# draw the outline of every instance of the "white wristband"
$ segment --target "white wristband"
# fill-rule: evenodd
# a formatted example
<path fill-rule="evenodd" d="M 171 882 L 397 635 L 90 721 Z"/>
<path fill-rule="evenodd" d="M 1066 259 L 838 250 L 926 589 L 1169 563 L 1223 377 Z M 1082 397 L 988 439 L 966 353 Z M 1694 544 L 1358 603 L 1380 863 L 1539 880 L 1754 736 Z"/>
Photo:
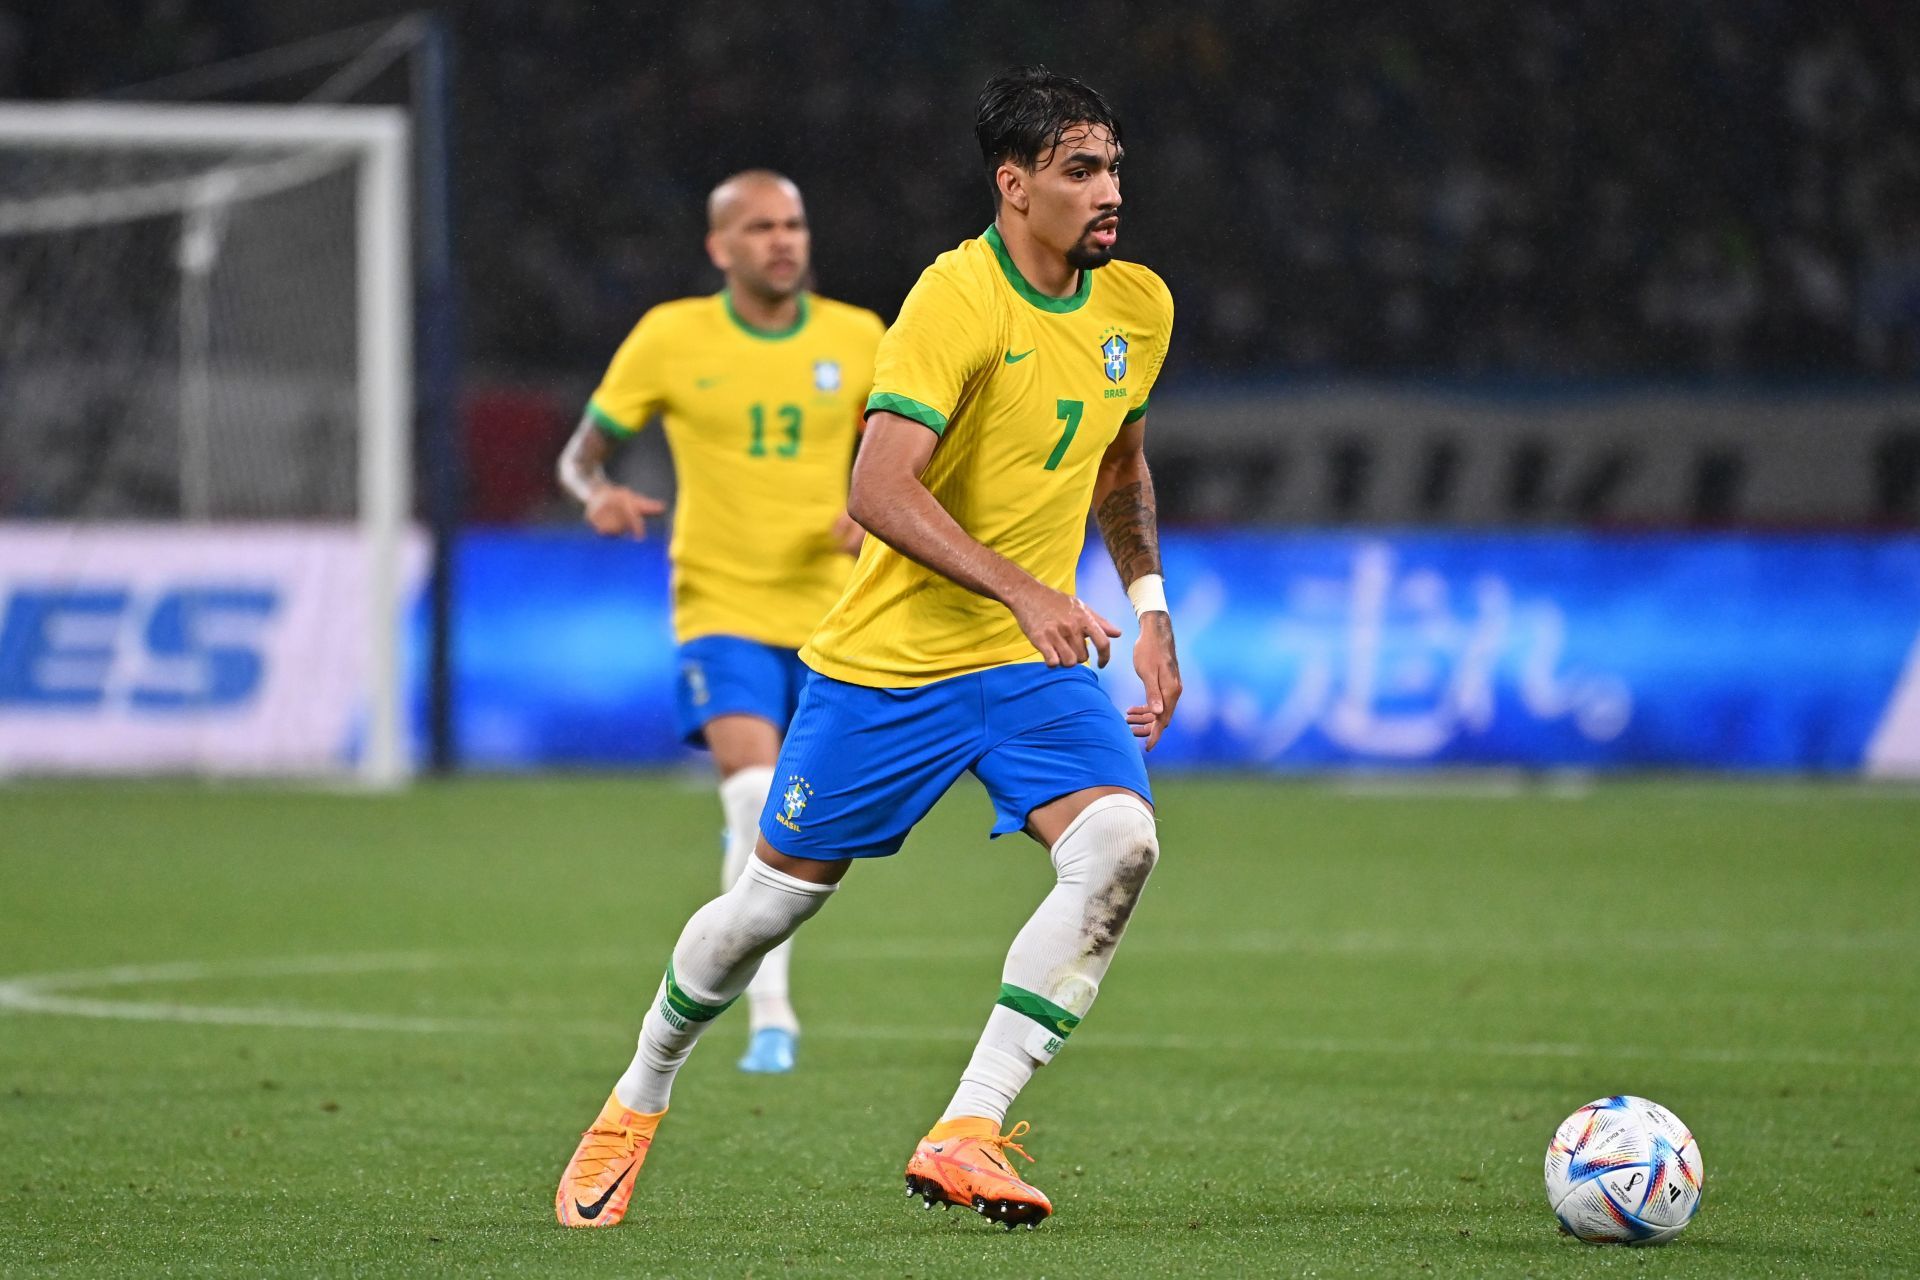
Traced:
<path fill-rule="evenodd" d="M 1168 613 L 1163 574 L 1147 574 L 1138 578 L 1126 588 L 1137 618 L 1154 611 Z"/>

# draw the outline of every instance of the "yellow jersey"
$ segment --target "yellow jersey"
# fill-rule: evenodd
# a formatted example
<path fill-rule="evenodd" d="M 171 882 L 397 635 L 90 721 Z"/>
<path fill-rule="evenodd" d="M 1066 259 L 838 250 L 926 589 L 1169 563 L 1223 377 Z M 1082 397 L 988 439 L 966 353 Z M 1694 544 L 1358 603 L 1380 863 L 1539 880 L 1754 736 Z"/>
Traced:
<path fill-rule="evenodd" d="M 1154 271 L 1122 260 L 1081 272 L 1076 294 L 1060 300 L 1039 293 L 1021 276 L 996 229 L 943 254 L 922 274 L 880 346 L 868 412 L 887 410 L 915 420 L 941 436 L 921 481 L 967 533 L 1053 588 L 1072 594 L 1098 465 L 1123 424 L 1140 419 L 1169 347 L 1173 310 L 1170 292 Z M 1003 604 L 976 594 L 869 537 L 846 590 L 801 651 L 803 662 L 830 678 L 875 687 L 912 687 L 997 666 L 1042 659 Z"/>
<path fill-rule="evenodd" d="M 785 648 L 798 648 L 845 587 L 854 560 L 841 550 L 831 528 L 845 507 L 849 472 L 883 323 L 872 311 L 802 293 L 796 323 L 774 333 L 748 327 L 724 293 L 666 303 L 647 311 L 621 346 L 587 407 L 597 425 L 615 438 L 631 437 L 656 415 L 662 418 L 679 486 L 670 545 L 674 629 L 679 643 L 714 634 L 734 635 Z"/>

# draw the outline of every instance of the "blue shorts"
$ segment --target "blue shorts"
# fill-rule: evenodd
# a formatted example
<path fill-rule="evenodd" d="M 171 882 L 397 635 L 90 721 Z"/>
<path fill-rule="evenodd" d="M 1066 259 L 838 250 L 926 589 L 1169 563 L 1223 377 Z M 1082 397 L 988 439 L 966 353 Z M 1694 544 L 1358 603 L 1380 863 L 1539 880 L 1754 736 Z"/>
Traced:
<path fill-rule="evenodd" d="M 1020 831 L 1032 810 L 1072 792 L 1099 786 L 1123 787 L 1152 802 L 1141 746 L 1088 667 L 1055 668 L 1024 662 L 905 689 L 867 688 L 816 674 L 806 686 L 776 766 L 775 780 L 761 818 L 761 832 L 775 849 L 790 856 L 830 860 L 890 855 L 966 769 L 984 783 L 996 809 L 995 836 Z"/>
<path fill-rule="evenodd" d="M 783 732 L 793 717 L 803 687 L 813 673 L 799 660 L 797 652 L 734 636 L 709 634 L 679 646 L 676 697 L 678 727 L 684 742 L 691 746 L 705 746 L 704 726 L 716 717 L 733 714 L 752 715 L 770 722 Z"/>

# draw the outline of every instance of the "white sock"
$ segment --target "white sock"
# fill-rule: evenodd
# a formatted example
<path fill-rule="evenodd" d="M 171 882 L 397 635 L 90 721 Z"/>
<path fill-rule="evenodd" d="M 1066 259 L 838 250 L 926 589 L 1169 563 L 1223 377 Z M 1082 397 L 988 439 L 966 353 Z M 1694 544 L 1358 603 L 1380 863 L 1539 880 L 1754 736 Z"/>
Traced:
<path fill-rule="evenodd" d="M 759 834 L 758 821 L 775 774 L 772 766 L 748 766 L 728 776 L 720 785 L 720 796 L 727 823 L 727 837 L 721 889 L 731 888 L 752 857 Z M 800 1026 L 789 999 L 789 967 L 792 945 L 790 940 L 778 945 L 764 957 L 746 992 L 751 1032 L 767 1027 L 779 1027 L 797 1035 Z"/>
<path fill-rule="evenodd" d="M 1132 795 L 1107 795 L 1089 804 L 1054 844 L 1050 855 L 1057 872 L 1056 885 L 1015 939 L 1003 968 L 1002 994 L 942 1120 L 975 1115 L 1002 1125 L 1012 1102 L 1039 1066 L 1050 1061 L 1091 1006 L 1159 851 L 1151 811 Z"/>
<path fill-rule="evenodd" d="M 837 886 L 810 883 L 780 871 L 755 858 L 728 891 L 696 911 L 683 929 L 656 997 L 644 1018 L 634 1059 L 615 1087 L 623 1106 L 644 1113 L 657 1113 L 667 1107 L 673 1079 L 703 1030 L 743 992 L 765 954 L 818 911 Z"/>

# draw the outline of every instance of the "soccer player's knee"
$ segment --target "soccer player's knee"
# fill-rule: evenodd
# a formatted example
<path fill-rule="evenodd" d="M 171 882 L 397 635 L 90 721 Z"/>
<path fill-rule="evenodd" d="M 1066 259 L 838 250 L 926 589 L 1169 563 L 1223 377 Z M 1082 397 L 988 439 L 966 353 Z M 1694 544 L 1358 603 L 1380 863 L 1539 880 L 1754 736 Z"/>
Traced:
<path fill-rule="evenodd" d="M 1159 849 L 1154 818 L 1144 802 L 1130 794 L 1110 794 L 1096 798 L 1084 808 L 1052 848 L 1052 859 L 1063 880 L 1113 869 L 1143 882 L 1158 860 Z"/>
<path fill-rule="evenodd" d="M 1131 795 L 1110 795 L 1097 798 L 1082 812 L 1054 848 L 1053 857 L 1060 880 L 1088 884 L 1092 899 L 1106 905 L 1107 943 L 1115 942 L 1158 859 L 1159 848 L 1153 815 L 1142 801 Z"/>
<path fill-rule="evenodd" d="M 789 937 L 799 926 L 818 912 L 837 886 L 815 884 L 797 879 L 756 859 L 749 859 L 748 868 L 725 898 L 732 898 L 738 905 L 732 921 L 741 941 L 760 949 L 768 949 Z"/>

